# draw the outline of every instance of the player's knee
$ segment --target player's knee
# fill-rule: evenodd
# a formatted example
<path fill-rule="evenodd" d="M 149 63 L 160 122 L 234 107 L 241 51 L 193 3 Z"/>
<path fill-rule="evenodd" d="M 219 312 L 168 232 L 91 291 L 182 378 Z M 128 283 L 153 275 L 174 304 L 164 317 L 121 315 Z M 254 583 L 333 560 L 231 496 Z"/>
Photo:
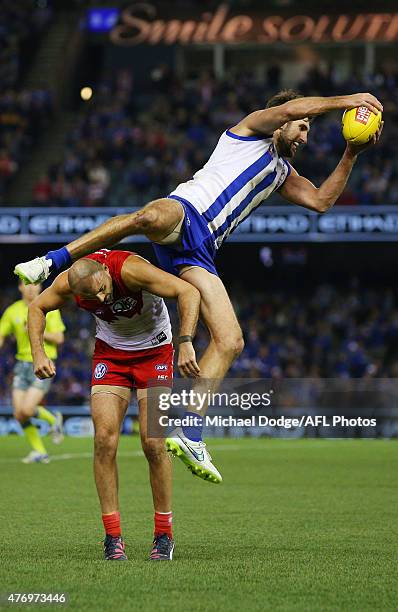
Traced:
<path fill-rule="evenodd" d="M 26 421 L 30 419 L 32 415 L 30 411 L 23 408 L 19 408 L 15 411 L 14 415 L 17 421 L 21 424 L 25 423 Z"/>
<path fill-rule="evenodd" d="M 95 434 L 95 441 L 94 445 L 95 449 L 95 455 L 99 458 L 112 457 L 116 455 L 117 448 L 118 442 L 118 437 L 117 433 L 113 433 L 106 429 L 101 430 L 97 430 Z"/>
<path fill-rule="evenodd" d="M 147 438 L 142 440 L 142 447 L 148 463 L 157 463 L 162 460 L 165 455 L 165 444 L 162 438 L 157 439 L 153 438 Z"/>
<path fill-rule="evenodd" d="M 217 350 L 222 353 L 226 357 L 228 357 L 233 360 L 237 358 L 242 352 L 244 347 L 244 342 L 242 333 L 240 329 L 226 335 L 223 337 L 216 340 Z"/>
<path fill-rule="evenodd" d="M 243 352 L 244 346 L 244 341 L 243 336 L 241 331 L 238 336 L 237 334 L 234 346 L 234 357 L 236 358 Z"/>
<path fill-rule="evenodd" d="M 135 223 L 137 223 L 142 234 L 154 233 L 160 229 L 160 225 L 161 219 L 160 214 L 158 208 L 153 204 L 155 203 L 151 203 L 146 206 L 134 217 Z"/>

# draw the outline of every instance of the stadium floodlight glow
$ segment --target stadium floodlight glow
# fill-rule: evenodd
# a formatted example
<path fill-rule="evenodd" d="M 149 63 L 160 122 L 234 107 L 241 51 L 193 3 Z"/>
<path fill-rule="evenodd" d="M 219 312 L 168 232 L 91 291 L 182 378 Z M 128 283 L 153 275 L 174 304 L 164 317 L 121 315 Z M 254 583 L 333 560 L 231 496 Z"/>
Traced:
<path fill-rule="evenodd" d="M 80 91 L 80 95 L 82 99 L 82 100 L 86 101 L 90 100 L 93 94 L 93 91 L 91 87 L 87 86 L 84 86 Z"/>

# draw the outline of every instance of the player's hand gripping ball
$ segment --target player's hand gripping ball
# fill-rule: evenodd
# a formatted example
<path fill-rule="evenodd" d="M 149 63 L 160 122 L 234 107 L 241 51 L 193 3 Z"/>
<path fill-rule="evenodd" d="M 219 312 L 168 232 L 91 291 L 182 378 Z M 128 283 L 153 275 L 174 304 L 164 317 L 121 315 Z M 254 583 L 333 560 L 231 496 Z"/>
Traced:
<path fill-rule="evenodd" d="M 361 106 L 345 111 L 342 118 L 342 132 L 346 141 L 356 145 L 366 144 L 375 134 L 381 126 L 382 119 L 382 115 L 380 111 L 376 115 L 365 106 Z"/>

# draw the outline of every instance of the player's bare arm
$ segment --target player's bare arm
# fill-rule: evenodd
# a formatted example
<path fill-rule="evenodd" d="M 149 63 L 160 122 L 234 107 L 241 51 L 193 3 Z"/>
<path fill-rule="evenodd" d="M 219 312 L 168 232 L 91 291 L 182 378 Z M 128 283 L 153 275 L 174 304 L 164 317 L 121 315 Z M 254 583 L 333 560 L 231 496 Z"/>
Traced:
<path fill-rule="evenodd" d="M 52 360 L 47 357 L 44 348 L 44 340 L 47 339 L 45 335 L 46 314 L 63 306 L 72 294 L 67 279 L 67 272 L 64 272 L 55 279 L 52 285 L 45 290 L 29 305 L 28 316 L 28 330 L 32 353 L 34 371 L 36 376 L 41 379 L 53 377 L 56 373 L 55 365 Z M 50 334 L 54 336 L 57 334 Z"/>
<path fill-rule="evenodd" d="M 282 197 L 290 202 L 320 213 L 325 213 L 332 207 L 345 188 L 347 182 L 358 155 L 370 146 L 375 144 L 379 141 L 383 127 L 383 122 L 381 127 L 369 142 L 363 145 L 355 145 L 348 143 L 340 161 L 334 170 L 319 188 L 306 178 L 298 174 L 296 170 L 292 168 L 291 172 L 280 189 L 279 192 Z"/>
<path fill-rule="evenodd" d="M 200 369 L 197 363 L 192 341 L 195 334 L 199 314 L 200 302 L 200 293 L 194 286 L 170 274 L 161 270 L 139 256 L 131 255 L 124 264 L 121 273 L 123 281 L 130 290 L 134 291 L 142 289 L 163 298 L 169 298 L 177 300 L 180 322 L 179 338 L 184 341 L 179 342 L 178 366 L 182 375 L 197 377 L 200 373 Z"/>
<path fill-rule="evenodd" d="M 259 133 L 261 134 L 270 135 L 276 130 L 288 122 L 319 115 L 336 110 L 342 110 L 354 108 L 360 106 L 364 106 L 376 114 L 384 108 L 377 98 L 369 93 L 359 93 L 345 96 L 323 97 L 302 97 L 288 101 L 281 105 L 256 111 L 245 117 L 242 121 L 232 128 L 233 133 L 242 136 L 251 136 Z"/>

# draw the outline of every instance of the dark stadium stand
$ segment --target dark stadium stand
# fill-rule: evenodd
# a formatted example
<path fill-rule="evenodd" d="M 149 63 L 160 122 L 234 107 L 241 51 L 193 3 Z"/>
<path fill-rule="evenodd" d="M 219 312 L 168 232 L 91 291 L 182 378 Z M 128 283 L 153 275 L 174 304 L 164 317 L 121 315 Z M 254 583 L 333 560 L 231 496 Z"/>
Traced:
<path fill-rule="evenodd" d="M 104 78 L 95 86 L 93 99 L 81 105 L 78 119 L 66 142 L 63 158 L 49 168 L 47 176 L 39 177 L 33 192 L 33 203 L 72 206 L 92 206 L 97 205 L 134 206 L 169 193 L 179 182 L 187 180 L 207 159 L 221 132 L 238 121 L 243 115 L 261 107 L 279 84 L 271 70 L 260 83 L 250 72 L 233 74 L 223 81 L 217 81 L 206 71 L 182 83 L 161 65 L 149 91 L 137 91 L 134 85 L 133 73 L 125 70 Z M 304 82 L 296 84 L 305 95 L 331 95 L 369 89 L 383 100 L 388 128 L 379 147 L 369 152 L 354 171 L 347 188 L 338 204 L 395 204 L 398 196 L 398 161 L 390 154 L 398 136 L 398 75 L 381 72 L 367 82 L 341 79 L 335 71 L 323 75 L 313 69 Z M 297 169 L 319 185 L 335 166 L 343 149 L 339 115 L 317 118 L 313 126 L 308 145 L 300 151 L 294 163 Z M 280 202 L 276 194 L 267 201 L 271 204 Z"/>
<path fill-rule="evenodd" d="M 12 179 L 17 173 L 21 165 L 29 163 L 29 152 L 37 141 L 48 123 L 52 110 L 52 100 L 50 92 L 46 90 L 7 89 L 0 96 L 0 202 L 5 204 L 5 192 Z"/>
<path fill-rule="evenodd" d="M 5 0 L 1 4 L 0 27 L 0 84 L 1 88 L 0 101 L 0 203 L 4 203 L 5 193 L 12 179 L 18 172 L 22 164 L 29 163 L 28 153 L 37 140 L 41 132 L 46 126 L 52 110 L 52 102 L 51 93 L 44 88 L 32 90 L 21 86 L 21 81 L 36 49 L 39 41 L 51 21 L 52 11 L 47 2 L 41 5 L 33 0 L 23 0 L 16 2 Z"/>
<path fill-rule="evenodd" d="M 354 284 L 349 292 L 329 285 L 317 285 L 309 292 L 293 295 L 287 291 L 271 291 L 266 296 L 260 292 L 248 294 L 239 290 L 232 291 L 233 301 L 245 335 L 245 349 L 232 367 L 230 375 L 239 378 L 303 377 L 318 378 L 360 377 L 377 378 L 398 375 L 398 315 L 396 290 L 388 288 L 382 289 L 356 288 Z M 62 311 L 67 330 L 65 340 L 57 363 L 57 376 L 48 397 L 48 405 L 80 405 L 88 400 L 94 332 L 92 317 L 72 305 Z M 7 343 L 0 355 L 0 403 L 8 405 L 10 398 L 10 386 L 14 357 L 11 344 Z M 17 297 L 14 289 L 2 293 L 0 300 L 0 313 Z M 205 348 L 207 336 L 204 328 L 200 325 L 195 343 L 199 354 Z M 174 305 L 170 303 L 174 332 L 178 330 L 178 321 Z"/>

